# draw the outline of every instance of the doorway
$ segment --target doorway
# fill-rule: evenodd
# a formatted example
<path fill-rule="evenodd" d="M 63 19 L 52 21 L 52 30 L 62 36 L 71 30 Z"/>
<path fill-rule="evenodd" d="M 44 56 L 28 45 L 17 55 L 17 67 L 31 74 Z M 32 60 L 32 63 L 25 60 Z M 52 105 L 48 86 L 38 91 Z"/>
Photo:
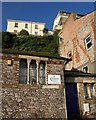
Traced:
<path fill-rule="evenodd" d="M 70 120 L 75 119 L 80 117 L 79 106 L 78 101 L 77 88 L 77 84 L 75 83 L 67 83 L 65 85 L 67 86 L 65 87 L 66 93 L 66 97 L 67 111 L 68 119 Z"/>

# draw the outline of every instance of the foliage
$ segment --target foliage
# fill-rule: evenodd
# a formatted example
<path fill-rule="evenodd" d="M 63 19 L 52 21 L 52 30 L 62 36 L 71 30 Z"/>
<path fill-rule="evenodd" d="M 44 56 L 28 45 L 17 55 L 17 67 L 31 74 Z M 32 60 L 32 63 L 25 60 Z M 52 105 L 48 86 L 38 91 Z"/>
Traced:
<path fill-rule="evenodd" d="M 44 27 L 43 32 L 45 35 L 48 33 L 48 29 L 46 28 L 45 29 Z"/>
<path fill-rule="evenodd" d="M 22 29 L 19 33 L 18 35 L 22 35 L 20 36 L 25 35 L 29 35 L 29 32 L 24 29 Z"/>
<path fill-rule="evenodd" d="M 48 56 L 59 56 L 58 51 L 58 36 L 54 35 L 46 36 L 31 36 L 33 35 L 25 36 L 17 36 L 13 37 L 8 33 L 7 34 L 11 36 L 9 37 L 8 35 L 7 38 L 5 34 L 5 36 L 3 36 L 4 41 L 3 42 L 3 48 L 5 49 L 9 48 L 15 51 L 25 51 L 29 52 L 33 51 L 38 53 L 42 53 L 45 54 L 46 57 L 46 53 L 50 55 Z"/>
<path fill-rule="evenodd" d="M 12 34 L 8 32 L 2 32 L 2 48 L 11 48 L 13 46 L 14 42 L 13 37 L 17 36 L 14 34 Z"/>

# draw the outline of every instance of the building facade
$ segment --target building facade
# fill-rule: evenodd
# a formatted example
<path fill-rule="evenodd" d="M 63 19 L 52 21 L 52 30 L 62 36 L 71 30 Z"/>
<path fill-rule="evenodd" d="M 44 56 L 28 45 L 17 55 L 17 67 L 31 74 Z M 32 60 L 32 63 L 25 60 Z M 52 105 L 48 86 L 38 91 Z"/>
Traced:
<path fill-rule="evenodd" d="M 65 87 L 66 93 L 66 103 L 68 116 L 70 120 L 73 118 L 77 118 L 77 119 L 81 118 L 90 119 L 90 120 L 92 119 L 96 119 L 96 74 L 90 74 L 86 73 L 88 74 L 82 72 L 73 70 L 71 71 L 65 70 L 65 83 L 66 89 Z"/>
<path fill-rule="evenodd" d="M 8 53 L 4 53 L 1 55 L 2 59 L 2 107 L 2 114 L 1 114 L 3 118 L 20 118 L 18 119 L 27 118 L 36 118 L 34 119 L 43 118 L 56 118 L 67 119 L 67 115 L 66 102 L 65 94 L 64 71 L 64 64 L 69 60 L 65 58 L 45 57 L 36 56 L 28 55 L 20 55 Z"/>
<path fill-rule="evenodd" d="M 45 27 L 45 23 L 33 22 L 28 21 L 14 20 L 7 20 L 7 32 L 15 33 L 18 34 L 23 28 L 24 30 L 25 28 L 26 32 L 27 30 L 30 35 L 43 36 L 43 30 Z"/>
<path fill-rule="evenodd" d="M 60 31 L 68 18 L 71 13 L 69 12 L 59 11 L 55 19 L 54 20 L 53 29 L 54 33 L 56 30 L 59 31 Z M 76 19 L 77 19 L 83 16 L 84 15 L 76 14 Z"/>
<path fill-rule="evenodd" d="M 59 52 L 60 50 L 60 54 L 62 57 L 71 58 L 72 58 L 72 60 L 68 65 L 67 63 L 66 69 L 71 69 L 73 68 L 78 69 L 82 71 L 92 73 L 96 73 L 94 65 L 95 67 L 96 63 L 96 34 L 95 36 L 96 32 L 95 30 L 96 24 L 96 13 L 95 11 L 93 12 L 88 14 L 78 19 L 75 19 L 76 17 L 74 13 L 71 14 L 64 25 L 62 29 L 59 33 L 59 37 L 60 47 Z"/>

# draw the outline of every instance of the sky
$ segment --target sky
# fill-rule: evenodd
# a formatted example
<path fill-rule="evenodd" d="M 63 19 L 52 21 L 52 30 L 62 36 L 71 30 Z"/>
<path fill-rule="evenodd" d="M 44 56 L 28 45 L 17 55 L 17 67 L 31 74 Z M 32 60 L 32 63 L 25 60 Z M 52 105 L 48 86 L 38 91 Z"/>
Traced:
<path fill-rule="evenodd" d="M 53 23 L 56 16 L 58 12 L 59 11 L 61 10 L 67 12 L 76 12 L 80 14 L 84 14 L 84 15 L 89 13 L 93 11 L 95 9 L 94 6 L 94 2 L 2 2 L 2 31 L 6 31 L 7 23 L 7 19 L 20 20 L 36 22 L 42 22 L 46 23 L 46 28 L 49 28 L 47 29 L 52 30 Z"/>

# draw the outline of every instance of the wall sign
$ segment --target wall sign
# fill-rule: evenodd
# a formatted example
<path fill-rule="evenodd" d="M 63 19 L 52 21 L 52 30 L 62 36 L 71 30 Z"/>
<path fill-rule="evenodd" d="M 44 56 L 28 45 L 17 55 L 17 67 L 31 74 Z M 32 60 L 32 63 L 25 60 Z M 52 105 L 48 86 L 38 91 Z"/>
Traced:
<path fill-rule="evenodd" d="M 85 103 L 83 104 L 84 106 L 84 112 L 89 112 L 89 103 Z"/>
<path fill-rule="evenodd" d="M 60 75 L 48 75 L 48 84 L 61 84 L 61 79 Z"/>

